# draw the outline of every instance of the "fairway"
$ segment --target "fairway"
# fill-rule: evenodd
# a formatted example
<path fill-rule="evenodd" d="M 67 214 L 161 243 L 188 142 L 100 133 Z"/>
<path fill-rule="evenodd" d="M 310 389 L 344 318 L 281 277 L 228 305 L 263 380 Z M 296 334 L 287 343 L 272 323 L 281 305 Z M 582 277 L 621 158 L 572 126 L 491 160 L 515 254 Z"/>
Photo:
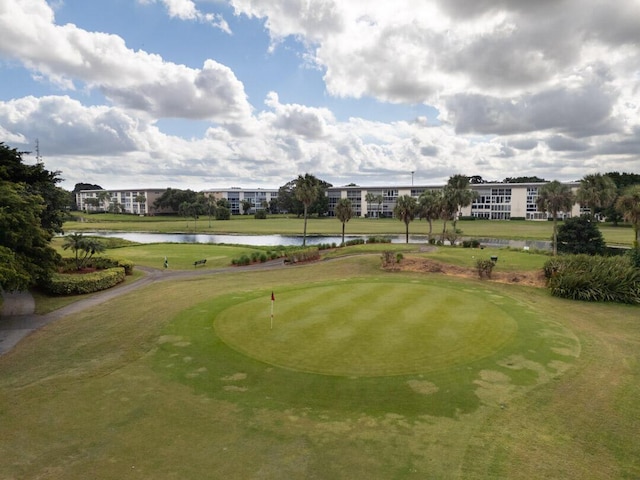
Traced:
<path fill-rule="evenodd" d="M 377 376 L 425 373 L 469 363 L 493 354 L 513 338 L 517 330 L 517 323 L 509 314 L 490 301 L 480 292 L 453 290 L 432 285 L 397 283 L 360 283 L 307 287 L 279 294 L 274 306 L 274 325 L 271 329 L 269 296 L 235 304 L 217 315 L 214 323 L 216 332 L 226 344 L 248 356 L 273 365 L 304 372 L 351 376 Z"/>

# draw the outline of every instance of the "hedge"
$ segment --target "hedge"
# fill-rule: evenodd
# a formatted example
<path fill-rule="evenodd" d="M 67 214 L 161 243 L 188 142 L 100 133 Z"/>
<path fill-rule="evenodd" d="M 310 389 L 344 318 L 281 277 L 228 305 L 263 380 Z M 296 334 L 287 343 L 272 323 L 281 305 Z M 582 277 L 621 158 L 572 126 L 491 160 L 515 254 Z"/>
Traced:
<path fill-rule="evenodd" d="M 320 257 L 319 249 L 316 247 L 311 247 L 305 249 L 295 250 L 287 253 L 285 257 L 285 262 L 290 263 L 295 263 L 309 261 L 314 261 L 319 259 Z"/>
<path fill-rule="evenodd" d="M 108 257 L 98 256 L 86 260 L 83 265 L 83 268 L 93 268 L 101 270 L 118 267 L 124 268 L 126 275 L 132 275 L 135 264 L 132 261 L 124 259 L 115 259 Z M 76 269 L 75 257 L 65 257 L 61 259 L 60 265 L 65 273 L 73 273 Z"/>
<path fill-rule="evenodd" d="M 68 295 L 92 293 L 110 288 L 124 281 L 125 277 L 125 271 L 124 267 L 116 267 L 87 274 L 66 274 L 54 273 L 51 278 L 46 288 L 48 292 L 57 295 Z"/>

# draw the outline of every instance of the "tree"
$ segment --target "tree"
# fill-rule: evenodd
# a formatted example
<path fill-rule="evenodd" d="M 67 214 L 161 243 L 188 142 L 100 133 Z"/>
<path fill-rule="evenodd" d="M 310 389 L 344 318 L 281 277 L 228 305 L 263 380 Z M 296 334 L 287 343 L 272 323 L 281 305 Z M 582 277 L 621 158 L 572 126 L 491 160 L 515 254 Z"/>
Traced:
<path fill-rule="evenodd" d="M 617 187 L 611 178 L 605 175 L 597 174 L 591 174 L 585 176 L 581 181 L 577 192 L 576 199 L 581 205 L 589 208 L 591 217 L 593 218 L 597 210 L 605 209 L 610 206 L 615 202 L 617 195 Z"/>
<path fill-rule="evenodd" d="M 143 213 L 145 209 L 140 207 L 143 207 L 146 202 L 146 196 L 143 194 L 139 194 L 134 197 L 134 201 L 139 204 L 138 211 L 139 214 Z"/>
<path fill-rule="evenodd" d="M 588 215 L 566 219 L 563 224 L 559 226 L 557 235 L 558 251 L 563 253 L 576 254 L 601 255 L 605 253 L 606 245 L 603 237 L 595 221 Z"/>
<path fill-rule="evenodd" d="M 366 200 L 368 207 L 368 211 L 370 208 L 371 204 L 376 203 L 378 206 L 376 213 L 376 218 L 380 218 L 380 213 L 381 208 L 380 208 L 384 200 L 384 197 L 380 194 L 376 194 L 372 192 L 368 192 L 365 196 L 365 202 Z"/>
<path fill-rule="evenodd" d="M 522 176 L 518 177 L 508 177 L 503 180 L 504 183 L 547 183 L 548 181 L 542 178 L 535 176 Z"/>
<path fill-rule="evenodd" d="M 472 203 L 476 196 L 476 192 L 471 190 L 469 186 L 469 177 L 459 174 L 457 174 L 450 177 L 444 188 L 443 194 L 448 204 L 455 207 L 453 219 L 453 223 L 454 231 L 462 207 L 468 206 Z"/>
<path fill-rule="evenodd" d="M 622 213 L 624 220 L 631 223 L 634 231 L 634 248 L 640 248 L 640 183 L 626 188 L 616 202 L 616 208 Z"/>
<path fill-rule="evenodd" d="M 242 210 L 244 215 L 247 215 L 252 207 L 253 207 L 253 203 L 252 202 L 250 199 L 243 199 L 241 203 Z"/>
<path fill-rule="evenodd" d="M 102 206 L 102 211 L 108 210 L 114 213 L 118 213 L 117 208 L 113 206 L 116 202 L 113 204 L 110 202 L 111 198 L 111 194 L 107 191 L 100 191 L 96 197 L 98 201 L 98 206 Z M 105 203 L 107 203 L 107 207 L 105 209 Z"/>
<path fill-rule="evenodd" d="M 433 220 L 440 218 L 442 209 L 442 201 L 443 199 L 441 190 L 426 190 L 418 197 L 418 215 L 420 219 L 425 219 L 429 224 L 429 228 L 428 237 L 430 243 L 431 242 L 433 225 L 432 224 Z"/>
<path fill-rule="evenodd" d="M 98 240 L 93 238 L 84 237 L 82 233 L 74 233 L 66 236 L 63 243 L 63 249 L 66 250 L 70 248 L 74 251 L 75 255 L 76 270 L 81 270 L 85 263 L 96 253 L 102 253 L 105 249 L 104 244 Z M 84 252 L 84 256 L 80 257 L 80 251 Z"/>
<path fill-rule="evenodd" d="M 189 204 L 193 203 L 197 201 L 198 194 L 194 191 L 188 189 L 186 190 L 168 188 L 168 189 L 164 191 L 162 195 L 155 200 L 154 207 L 160 209 L 170 210 L 179 214 L 180 205 L 185 202 Z"/>
<path fill-rule="evenodd" d="M 307 173 L 303 176 L 299 175 L 296 181 L 295 190 L 295 197 L 302 203 L 304 208 L 303 212 L 304 218 L 303 242 L 302 247 L 306 246 L 307 219 L 309 206 L 317 199 L 319 192 L 319 187 L 317 179 L 314 176 Z"/>
<path fill-rule="evenodd" d="M 557 217 L 559 212 L 564 211 L 570 211 L 575 202 L 575 198 L 569 186 L 556 181 L 551 181 L 540 188 L 538 197 L 536 202 L 538 210 L 547 212 L 552 215 L 553 223 L 553 235 L 552 239 L 553 255 L 557 255 Z"/>
<path fill-rule="evenodd" d="M 342 222 L 342 245 L 344 245 L 345 229 L 345 224 L 353 217 L 353 213 L 352 204 L 351 200 L 345 198 L 341 198 L 337 203 L 335 209 L 335 214 L 338 219 Z"/>
<path fill-rule="evenodd" d="M 50 172 L 44 168 L 44 164 L 39 162 L 34 165 L 25 165 L 22 161 L 23 153 L 11 148 L 0 142 L 0 247 L 4 247 L 2 256 L 9 260 L 1 266 L 4 272 L 0 277 L 0 288 L 5 289 L 22 288 L 27 285 L 44 284 L 56 267 L 60 257 L 50 245 L 50 241 L 55 233 L 61 233 L 67 202 L 67 193 L 56 185 L 60 180 L 58 176 L 59 172 Z"/>
<path fill-rule="evenodd" d="M 404 195 L 399 197 L 394 208 L 394 214 L 397 218 L 405 223 L 406 244 L 409 242 L 409 223 L 414 220 L 417 212 L 417 202 L 415 198 L 409 195 Z"/>

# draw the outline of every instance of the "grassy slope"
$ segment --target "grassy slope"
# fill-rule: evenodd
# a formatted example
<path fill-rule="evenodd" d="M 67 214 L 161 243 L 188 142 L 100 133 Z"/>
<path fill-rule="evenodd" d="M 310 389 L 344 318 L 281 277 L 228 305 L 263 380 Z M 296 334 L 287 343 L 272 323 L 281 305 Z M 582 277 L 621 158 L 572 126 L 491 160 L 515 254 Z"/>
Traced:
<path fill-rule="evenodd" d="M 0 358 L 0 456 L 0 478 L 122 478 L 134 475 L 144 478 L 426 478 L 593 478 L 637 478 L 640 474 L 640 446 L 636 440 L 640 425 L 639 315 L 637 307 L 578 303 L 552 298 L 544 290 L 476 282 L 461 282 L 457 288 L 481 288 L 489 295 L 512 297 L 522 308 L 546 312 L 549 320 L 570 329 L 580 342 L 581 352 L 569 371 L 523 395 L 509 395 L 509 384 L 503 385 L 510 400 L 502 408 L 492 401 L 459 415 L 418 415 L 404 404 L 383 401 L 379 411 L 356 410 L 359 389 L 349 389 L 349 379 L 335 378 L 334 389 L 323 389 L 332 406 L 321 410 L 309 395 L 309 408 L 303 401 L 325 377 L 262 367 L 267 386 L 252 385 L 256 362 L 240 355 L 233 357 L 235 369 L 225 376 L 206 375 L 196 358 L 208 354 L 204 340 L 211 334 L 210 318 L 200 302 L 216 305 L 216 298 L 291 288 L 308 283 L 379 277 L 378 256 L 362 256 L 277 271 L 229 274 L 222 283 L 219 276 L 156 284 L 80 314 L 70 316 L 33 334 L 11 353 Z M 380 394 L 396 395 L 388 378 L 376 379 Z M 298 401 L 288 404 L 275 396 L 280 390 Z M 488 376 L 484 380 L 500 388 L 501 377 Z M 419 276 L 395 273 L 385 275 L 420 280 Z M 193 377 L 175 375 L 180 370 L 192 373 Z M 215 372 L 216 358 L 211 358 L 211 372 Z M 425 409 L 431 400 L 425 395 Z"/>

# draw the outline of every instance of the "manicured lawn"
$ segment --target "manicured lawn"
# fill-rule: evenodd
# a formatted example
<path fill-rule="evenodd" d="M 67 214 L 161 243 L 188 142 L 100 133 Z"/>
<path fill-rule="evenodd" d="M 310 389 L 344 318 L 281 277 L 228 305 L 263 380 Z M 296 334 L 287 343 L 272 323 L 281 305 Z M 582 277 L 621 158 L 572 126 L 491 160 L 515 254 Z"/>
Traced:
<path fill-rule="evenodd" d="M 202 218 L 195 227 L 193 220 L 187 223 L 184 218 L 174 217 L 140 217 L 129 215 L 96 214 L 86 216 L 83 222 L 68 222 L 64 224 L 65 231 L 92 231 L 101 230 L 139 232 L 194 232 L 205 233 L 272 234 L 303 235 L 303 219 L 294 217 L 271 216 L 263 220 L 257 220 L 250 216 L 234 216 L 228 221 L 212 221 L 210 228 L 208 219 Z M 462 230 L 464 237 L 513 239 L 524 240 L 550 240 L 552 233 L 552 222 L 516 221 L 477 221 L 458 221 L 458 228 Z M 377 235 L 405 235 L 404 223 L 395 219 L 377 219 L 353 218 L 346 224 L 346 234 Z M 308 220 L 308 235 L 340 235 L 341 223 L 335 218 L 312 218 Z M 633 232 L 628 228 L 602 225 L 601 230 L 608 244 L 632 245 Z M 428 231 L 428 223 L 417 220 L 410 224 L 410 235 L 426 235 Z M 433 228 L 434 235 L 438 236 L 442 230 L 442 221 L 435 221 Z M 452 228 L 449 221 L 448 228 Z"/>
<path fill-rule="evenodd" d="M 0 361 L 0 478 L 97 479 L 145 478 L 382 479 L 394 478 L 511 479 L 552 478 L 575 479 L 639 478 L 640 432 L 639 307 L 575 302 L 552 298 L 546 290 L 424 274 L 382 272 L 377 255 L 364 255 L 268 271 L 244 271 L 155 283 L 83 312 L 66 317 L 31 335 Z M 268 329 L 271 290 L 276 294 L 274 330 Z M 491 318 L 467 312 L 474 303 Z M 468 345 L 472 328 L 479 328 L 473 339 L 482 345 Z M 416 302 L 415 312 L 403 303 Z M 323 356 L 321 343 L 332 353 Z M 341 343 L 350 334 L 354 342 Z M 444 307 L 436 302 L 445 295 Z"/>

